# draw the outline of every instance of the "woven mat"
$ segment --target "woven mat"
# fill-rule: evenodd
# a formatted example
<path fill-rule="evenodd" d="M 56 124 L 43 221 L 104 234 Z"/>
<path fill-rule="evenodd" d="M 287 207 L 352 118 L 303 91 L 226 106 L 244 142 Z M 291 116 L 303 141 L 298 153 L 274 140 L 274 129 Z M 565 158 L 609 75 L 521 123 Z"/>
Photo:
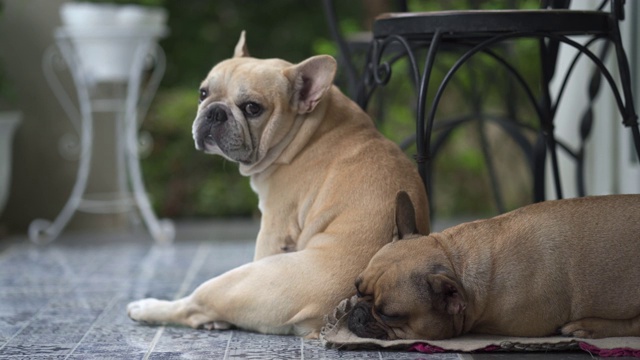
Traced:
<path fill-rule="evenodd" d="M 352 333 L 347 326 L 347 315 L 355 303 L 356 296 L 343 300 L 330 315 L 325 318 L 325 325 L 321 332 L 320 339 L 327 348 L 348 350 L 365 349 L 369 350 L 380 349 L 416 351 L 428 353 L 451 352 L 524 351 L 554 351 L 583 350 L 595 355 L 606 357 L 619 356 L 627 356 L 640 357 L 640 337 L 625 337 L 598 339 L 583 339 L 564 337 L 547 337 L 533 338 L 480 335 L 476 334 L 463 336 L 447 340 L 397 340 L 393 341 L 361 338 Z"/>

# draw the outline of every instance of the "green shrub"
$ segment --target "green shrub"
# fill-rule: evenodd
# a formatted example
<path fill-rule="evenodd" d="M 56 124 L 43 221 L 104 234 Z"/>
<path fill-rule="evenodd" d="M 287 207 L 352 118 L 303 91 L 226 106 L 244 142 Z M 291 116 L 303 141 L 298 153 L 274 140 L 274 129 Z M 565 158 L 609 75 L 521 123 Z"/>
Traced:
<path fill-rule="evenodd" d="M 148 157 L 142 160 L 142 165 L 146 183 L 156 212 L 162 216 L 172 217 L 219 216 L 252 216 L 257 210 L 257 197 L 250 188 L 248 179 L 241 176 L 237 169 L 237 165 L 218 156 L 208 155 L 196 150 L 191 133 L 191 126 L 196 114 L 197 92 L 192 89 L 172 88 L 159 93 L 144 124 L 144 129 L 150 132 L 154 140 L 152 151 Z"/>

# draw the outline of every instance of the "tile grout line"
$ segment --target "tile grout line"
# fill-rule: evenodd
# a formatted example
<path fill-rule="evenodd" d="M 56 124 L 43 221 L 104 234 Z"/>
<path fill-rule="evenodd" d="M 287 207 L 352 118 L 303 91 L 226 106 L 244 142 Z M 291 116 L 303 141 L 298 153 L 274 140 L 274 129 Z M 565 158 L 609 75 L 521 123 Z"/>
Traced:
<path fill-rule="evenodd" d="M 112 309 L 120 298 L 120 294 L 116 294 L 105 308 L 101 313 L 94 321 L 82 337 L 65 357 L 64 360 L 68 359 L 76 350 L 79 346 L 82 343 L 89 333 L 101 319 L 105 317 L 108 311 Z"/>
<path fill-rule="evenodd" d="M 51 256 L 63 269 L 65 273 L 71 280 L 67 285 L 69 286 L 69 290 L 74 290 L 78 287 L 79 279 L 80 279 L 69 267 L 66 259 L 66 255 L 56 247 L 49 248 L 49 253 Z M 40 309 L 33 314 L 31 320 L 29 321 L 0 346 L 0 350 L 4 349 L 15 337 L 19 335 L 28 327 L 32 324 L 35 320 L 44 310 L 47 307 L 51 304 L 52 300 L 47 301 Z M 95 323 L 95 321 L 83 336 L 81 340 L 72 348 L 70 353 L 65 356 L 65 359 L 69 357 L 75 350 L 85 337 L 90 329 L 92 329 Z M 16 251 L 14 246 L 0 254 L 0 259 L 10 253 Z M 114 298 L 113 304 L 108 304 L 107 308 L 112 307 L 115 302 L 116 295 Z M 104 314 L 104 310 L 96 320 L 96 321 Z M 31 250 L 27 249 L 25 251 L 29 252 Z M 61 290 L 58 294 L 62 293 Z"/>
<path fill-rule="evenodd" d="M 29 326 L 33 323 L 38 316 L 43 312 L 45 308 L 51 304 L 52 300 L 48 300 L 36 313 L 34 313 L 31 319 L 21 328 L 8 339 L 5 343 L 0 346 L 0 350 L 4 349 L 11 341 L 21 333 Z M 9 254 L 9 251 L 4 252 Z"/>
<path fill-rule="evenodd" d="M 21 333 L 35 321 L 35 320 L 51 302 L 51 300 L 50 300 L 40 308 L 22 328 L 15 333 L 1 346 L 0 347 L 0 351 L 6 347 L 11 341 Z"/>
<path fill-rule="evenodd" d="M 232 340 L 234 333 L 231 329 L 229 337 L 225 351 L 225 353 L 223 359 L 223 360 L 227 360 L 229 356 L 231 340 Z"/>
<path fill-rule="evenodd" d="M 0 351 L 6 347 L 13 339 L 21 333 L 30 325 L 35 321 L 34 319 L 50 304 L 52 300 L 49 300 L 38 309 L 33 315 L 29 321 L 21 328 L 16 332 L 0 346 Z M 3 257 L 7 256 L 7 255 L 10 251 L 14 251 L 14 247 L 10 247 L 10 248 L 0 254 L 0 259 Z"/>
<path fill-rule="evenodd" d="M 140 262 L 140 269 L 135 279 L 133 279 L 133 289 L 141 292 L 140 295 L 135 294 L 135 297 L 144 297 L 144 290 L 148 290 L 149 283 L 155 272 L 155 267 L 157 263 L 158 259 L 160 250 L 158 245 L 152 245 L 147 253 Z M 143 283 L 144 285 L 139 284 Z"/>
<path fill-rule="evenodd" d="M 176 300 L 184 295 L 188 287 L 195 277 L 198 271 L 203 265 L 207 255 L 208 255 L 210 248 L 206 249 L 205 242 L 201 242 L 196 251 L 196 257 L 192 262 L 180 286 L 173 299 Z M 157 345 L 167 325 L 162 325 L 156 333 L 143 359 L 144 360 L 148 360 L 153 351 Z"/>
<path fill-rule="evenodd" d="M 176 300 L 184 296 L 188 288 L 195 278 L 198 272 L 202 267 L 211 249 L 205 242 L 201 242 L 196 251 L 196 256 L 186 274 L 181 286 L 173 299 Z"/>
<path fill-rule="evenodd" d="M 142 360 L 148 360 L 153 351 L 160 339 L 166 327 L 166 325 L 162 325 L 157 331 L 152 340 L 149 348 L 145 354 L 145 355 Z"/>

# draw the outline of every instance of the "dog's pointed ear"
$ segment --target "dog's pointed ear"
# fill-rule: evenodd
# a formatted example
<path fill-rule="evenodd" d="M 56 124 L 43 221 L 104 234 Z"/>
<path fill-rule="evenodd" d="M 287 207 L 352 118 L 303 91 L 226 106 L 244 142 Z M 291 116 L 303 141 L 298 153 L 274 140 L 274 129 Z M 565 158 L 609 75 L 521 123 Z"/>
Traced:
<path fill-rule="evenodd" d="M 399 191 L 396 196 L 396 207 L 395 218 L 398 235 L 398 239 L 403 239 L 410 235 L 419 233 L 416 223 L 414 206 L 408 194 L 404 191 Z"/>
<path fill-rule="evenodd" d="M 246 32 L 247 31 L 243 30 L 240 35 L 240 37 L 236 46 L 234 50 L 234 58 L 243 57 L 248 57 L 250 56 L 246 45 Z"/>
<path fill-rule="evenodd" d="M 427 278 L 429 289 L 432 295 L 432 305 L 438 310 L 453 315 L 462 314 L 466 308 L 466 300 L 463 289 L 460 283 L 454 279 L 444 274 L 429 274 Z"/>
<path fill-rule="evenodd" d="M 287 68 L 283 70 L 284 76 L 288 78 L 293 87 L 293 91 L 292 106 L 296 109 L 299 114 L 305 114 L 313 111 L 324 95 L 332 86 L 337 67 L 337 63 L 333 57 L 326 55 L 318 55 L 310 58 L 300 63 Z"/>

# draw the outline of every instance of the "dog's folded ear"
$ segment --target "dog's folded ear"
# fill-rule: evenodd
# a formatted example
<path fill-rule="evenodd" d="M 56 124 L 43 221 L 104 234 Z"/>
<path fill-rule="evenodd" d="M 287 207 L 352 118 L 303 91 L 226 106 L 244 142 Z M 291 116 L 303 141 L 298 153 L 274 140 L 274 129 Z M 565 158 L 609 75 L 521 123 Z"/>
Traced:
<path fill-rule="evenodd" d="M 414 206 L 408 194 L 404 191 L 399 191 L 396 196 L 396 210 L 395 214 L 396 226 L 398 233 L 398 239 L 404 239 L 410 235 L 419 234 L 416 223 L 415 212 Z"/>
<path fill-rule="evenodd" d="M 283 70 L 283 74 L 289 79 L 293 86 L 293 91 L 292 106 L 296 109 L 299 114 L 303 114 L 312 112 L 320 101 L 328 89 L 332 86 L 337 67 L 337 63 L 333 57 L 326 55 L 318 55 L 310 58 L 300 63 Z"/>
<path fill-rule="evenodd" d="M 243 57 L 248 57 L 250 56 L 246 44 L 246 32 L 247 31 L 243 30 L 240 35 L 240 37 L 236 46 L 234 50 L 234 58 Z"/>
<path fill-rule="evenodd" d="M 454 279 L 444 274 L 438 273 L 440 274 L 428 274 L 427 279 L 432 297 L 431 301 L 434 308 L 452 315 L 462 314 L 466 308 L 466 300 L 464 295 L 462 286 Z"/>

